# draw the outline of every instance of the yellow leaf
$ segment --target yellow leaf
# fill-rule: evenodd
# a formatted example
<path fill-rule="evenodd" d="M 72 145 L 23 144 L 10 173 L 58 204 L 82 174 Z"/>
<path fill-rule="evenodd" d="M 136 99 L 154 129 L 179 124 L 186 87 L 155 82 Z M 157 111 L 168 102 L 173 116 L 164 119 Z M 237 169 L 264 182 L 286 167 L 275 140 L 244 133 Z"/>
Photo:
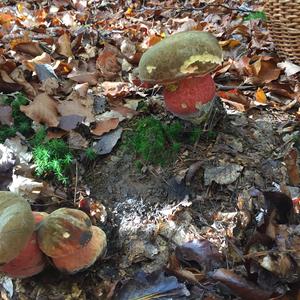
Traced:
<path fill-rule="evenodd" d="M 258 88 L 255 95 L 256 99 L 256 101 L 260 103 L 265 104 L 267 103 L 267 98 L 264 91 L 262 90 L 264 89 Z"/>

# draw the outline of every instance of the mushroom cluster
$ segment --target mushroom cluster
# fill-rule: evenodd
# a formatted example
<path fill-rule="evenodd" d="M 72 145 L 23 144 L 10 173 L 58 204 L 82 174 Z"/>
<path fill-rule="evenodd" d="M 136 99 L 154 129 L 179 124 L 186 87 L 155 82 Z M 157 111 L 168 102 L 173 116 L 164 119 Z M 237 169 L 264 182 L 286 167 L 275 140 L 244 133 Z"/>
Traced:
<path fill-rule="evenodd" d="M 92 225 L 88 215 L 79 210 L 67 208 L 63 208 L 56 210 L 50 214 L 38 212 L 32 212 L 30 206 L 26 200 L 19 196 L 13 193 L 0 191 L 0 271 L 11 277 L 19 278 L 30 277 L 39 273 L 43 270 L 47 262 L 47 256 L 59 270 L 72 274 L 87 268 L 91 266 L 96 260 L 104 254 L 106 247 L 106 234 L 99 228 Z"/>
<path fill-rule="evenodd" d="M 165 103 L 167 110 L 179 117 L 190 121 L 196 124 L 200 124 L 204 121 L 214 105 L 215 93 L 215 85 L 210 73 L 218 67 L 222 62 L 222 51 L 217 40 L 210 32 L 190 31 L 175 34 L 161 41 L 150 48 L 143 54 L 139 63 L 139 77 L 142 82 L 162 84 L 164 88 L 163 94 Z"/>

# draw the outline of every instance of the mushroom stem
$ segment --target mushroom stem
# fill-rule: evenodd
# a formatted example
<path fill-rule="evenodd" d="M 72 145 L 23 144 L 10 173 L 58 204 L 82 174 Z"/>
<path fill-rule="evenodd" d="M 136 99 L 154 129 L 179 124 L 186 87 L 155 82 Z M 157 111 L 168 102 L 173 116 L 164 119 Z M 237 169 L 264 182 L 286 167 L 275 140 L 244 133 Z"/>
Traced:
<path fill-rule="evenodd" d="M 199 77 L 186 78 L 165 86 L 165 88 L 163 92 L 166 108 L 169 111 L 180 118 L 191 121 L 194 123 L 199 124 L 204 122 L 206 118 L 208 113 L 211 109 L 214 104 L 213 100 L 215 96 L 215 84 L 210 74 L 208 74 L 203 76 Z"/>

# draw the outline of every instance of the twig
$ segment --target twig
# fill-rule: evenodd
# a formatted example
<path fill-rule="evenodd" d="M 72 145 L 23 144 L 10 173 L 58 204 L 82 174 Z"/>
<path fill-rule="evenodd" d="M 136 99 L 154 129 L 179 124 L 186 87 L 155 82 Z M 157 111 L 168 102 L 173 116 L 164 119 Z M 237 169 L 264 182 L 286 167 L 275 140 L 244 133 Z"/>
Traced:
<path fill-rule="evenodd" d="M 75 183 L 74 194 L 74 198 L 73 203 L 74 201 L 74 208 L 76 204 L 76 198 L 78 183 L 78 165 L 76 160 L 75 163 Z"/>
<path fill-rule="evenodd" d="M 256 88 L 255 86 L 251 85 L 245 85 L 231 86 L 227 86 L 219 84 L 216 84 L 216 86 L 218 90 L 227 91 L 236 89 L 239 90 L 255 90 Z"/>

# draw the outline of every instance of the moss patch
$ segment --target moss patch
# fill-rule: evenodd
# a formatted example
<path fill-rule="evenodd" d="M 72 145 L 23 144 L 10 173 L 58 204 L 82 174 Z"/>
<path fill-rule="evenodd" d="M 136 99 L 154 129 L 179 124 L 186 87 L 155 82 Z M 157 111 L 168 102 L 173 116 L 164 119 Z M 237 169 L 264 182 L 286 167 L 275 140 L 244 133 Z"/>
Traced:
<path fill-rule="evenodd" d="M 69 149 L 68 145 L 62 140 L 58 139 L 46 140 L 46 130 L 43 128 L 36 133 L 31 142 L 33 146 L 33 159 L 36 166 L 36 175 L 43 177 L 54 176 L 57 180 L 65 184 L 68 182 L 68 170 L 71 165 L 73 160 L 73 156 Z"/>
<path fill-rule="evenodd" d="M 31 125 L 32 124 L 32 120 L 28 118 L 25 114 L 20 111 L 20 106 L 28 104 L 28 100 L 22 93 L 18 93 L 14 95 L 0 95 L 0 105 L 7 105 L 11 106 L 12 110 L 13 124 L 12 126 L 5 125 L 1 125 L 0 132 L 0 142 L 4 142 L 8 138 L 15 136 L 17 132 L 19 132 L 26 137 L 30 136 L 33 132 Z"/>
<path fill-rule="evenodd" d="M 165 166 L 175 160 L 181 147 L 186 144 L 190 144 L 191 145 L 201 140 L 214 139 L 218 133 L 214 132 L 205 132 L 199 127 L 194 127 L 184 128 L 181 121 L 176 121 L 170 124 L 164 124 L 159 120 L 151 116 L 147 116 L 140 119 L 135 122 L 131 130 L 124 137 L 125 142 L 124 143 L 125 148 L 136 156 L 138 160 L 135 163 L 137 168 L 141 168 L 145 164 L 151 164 Z"/>

